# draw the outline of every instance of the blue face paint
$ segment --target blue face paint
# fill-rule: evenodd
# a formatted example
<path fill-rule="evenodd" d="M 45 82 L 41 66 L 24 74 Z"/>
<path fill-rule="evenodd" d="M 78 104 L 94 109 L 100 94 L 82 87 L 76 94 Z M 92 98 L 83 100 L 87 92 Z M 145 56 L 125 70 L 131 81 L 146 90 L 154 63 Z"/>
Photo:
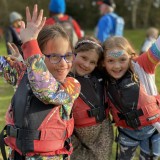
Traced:
<path fill-rule="evenodd" d="M 114 51 L 110 51 L 107 55 L 107 56 L 111 56 L 112 57 L 117 58 L 124 54 L 126 52 L 123 50 L 112 50 Z"/>

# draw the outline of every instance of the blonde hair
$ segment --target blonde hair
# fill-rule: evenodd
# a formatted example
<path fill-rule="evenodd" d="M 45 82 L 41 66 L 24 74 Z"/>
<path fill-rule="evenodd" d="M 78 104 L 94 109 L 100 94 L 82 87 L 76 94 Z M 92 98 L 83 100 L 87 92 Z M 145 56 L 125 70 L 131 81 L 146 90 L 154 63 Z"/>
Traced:
<path fill-rule="evenodd" d="M 103 43 L 103 46 L 104 54 L 103 58 L 106 57 L 106 56 L 108 53 L 109 52 L 116 49 L 124 50 L 126 52 L 130 55 L 131 55 L 130 64 L 129 62 L 129 67 L 128 69 L 132 71 L 133 75 L 132 73 L 132 76 L 134 80 L 134 81 L 138 81 L 138 79 L 135 73 L 132 65 L 131 60 L 136 57 L 137 54 L 136 54 L 134 49 L 130 43 L 126 38 L 118 36 L 113 36 L 109 38 Z"/>
<path fill-rule="evenodd" d="M 151 27 L 147 29 L 146 34 L 147 37 L 152 37 L 156 39 L 158 38 L 159 30 L 158 29 L 154 27 Z"/>
<path fill-rule="evenodd" d="M 117 36 L 113 36 L 109 38 L 103 43 L 104 55 L 106 56 L 105 54 L 109 53 L 107 52 L 113 50 L 117 48 L 123 50 L 125 50 L 129 55 L 133 55 L 133 52 L 135 55 L 135 51 L 127 39 L 123 37 Z"/>

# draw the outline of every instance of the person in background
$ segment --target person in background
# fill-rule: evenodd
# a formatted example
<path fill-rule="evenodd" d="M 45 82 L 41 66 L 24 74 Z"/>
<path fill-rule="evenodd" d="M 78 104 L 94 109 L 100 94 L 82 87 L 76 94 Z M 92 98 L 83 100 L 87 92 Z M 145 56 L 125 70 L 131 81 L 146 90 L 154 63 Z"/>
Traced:
<path fill-rule="evenodd" d="M 66 30 L 70 36 L 70 37 L 72 41 L 73 45 L 75 45 L 79 38 L 81 38 L 83 35 L 80 27 L 78 23 L 74 18 L 69 15 L 65 14 L 66 10 L 66 4 L 65 0 L 50 0 L 49 7 L 49 18 L 47 18 L 45 25 L 51 25 L 56 23 L 60 23 Z"/>
<path fill-rule="evenodd" d="M 99 68 L 103 55 L 103 50 L 99 41 L 92 37 L 85 36 L 85 37 L 79 40 L 75 47 L 76 58 L 75 58 L 72 69 L 72 76 L 76 78 L 80 82 L 81 86 L 81 90 L 80 95 L 77 100 L 75 100 L 73 107 L 73 116 L 75 124 L 73 125 L 75 126 L 72 138 L 73 148 L 73 152 L 71 156 L 71 160 L 109 160 L 111 155 L 112 150 L 113 136 L 113 130 L 111 122 L 109 115 L 107 111 L 108 107 L 107 106 L 107 102 L 105 96 L 105 89 L 104 78 Z"/>
<path fill-rule="evenodd" d="M 160 155 L 160 134 L 156 131 L 159 131 L 160 111 L 160 99 L 155 82 L 155 70 L 157 65 L 160 61 L 160 36 L 148 51 L 139 56 L 136 55 L 134 50 L 126 38 L 114 36 L 109 38 L 105 41 L 103 45 L 104 53 L 104 61 L 103 65 L 106 72 L 106 86 L 107 94 L 109 98 L 109 106 L 115 123 L 118 127 L 119 131 L 118 143 L 120 144 L 120 152 L 118 160 L 129 160 L 133 159 L 137 147 L 140 146 L 140 160 L 157 160 Z"/>
<path fill-rule="evenodd" d="M 74 121 L 72 115 L 72 107 L 75 99 L 79 96 L 80 88 L 79 82 L 74 77 L 66 77 L 72 66 L 75 55 L 72 51 L 73 48 L 68 35 L 61 26 L 57 24 L 55 25 L 43 27 L 46 19 L 43 15 L 43 10 L 38 11 L 38 6 L 35 4 L 32 16 L 29 9 L 30 8 L 26 7 L 26 25 L 22 20 L 21 31 L 21 38 L 23 43 L 22 47 L 24 55 L 24 59 L 25 63 L 17 61 L 10 56 L 0 56 L 0 75 L 4 76 L 8 83 L 18 86 L 12 99 L 11 104 L 6 113 L 6 125 L 4 129 L 1 133 L 5 131 L 7 136 L 4 135 L 4 141 L 10 148 L 9 156 L 8 160 L 37 160 L 41 159 L 64 160 L 69 160 L 70 155 L 72 152 L 72 147 L 70 139 L 74 126 Z M 5 148 L 2 153 L 6 160 Z M 4 148 L 1 145 L 5 143 L 1 143 L 0 148 Z"/>
<path fill-rule="evenodd" d="M 102 42 L 103 42 L 108 38 L 112 36 L 123 36 L 124 28 L 124 19 L 115 13 L 114 10 L 116 6 L 113 0 L 101 0 L 96 3 L 99 5 L 100 14 L 102 15 L 98 22 L 98 23 L 95 30 L 95 35 L 98 40 Z"/>
<path fill-rule="evenodd" d="M 5 35 L 5 38 L 7 50 L 8 55 L 11 55 L 12 54 L 9 45 L 8 47 L 8 42 L 10 43 L 14 43 L 18 48 L 21 54 L 22 54 L 22 52 L 21 47 L 22 43 L 20 39 L 20 30 L 22 17 L 20 13 L 13 11 L 15 12 L 11 12 L 9 16 L 10 23 L 9 27 L 7 27 Z"/>
<path fill-rule="evenodd" d="M 159 34 L 159 30 L 158 29 L 154 27 L 151 27 L 147 29 L 146 33 L 146 37 L 141 48 L 141 50 L 140 54 L 141 54 L 147 51 L 152 45 L 156 40 L 157 39 Z"/>

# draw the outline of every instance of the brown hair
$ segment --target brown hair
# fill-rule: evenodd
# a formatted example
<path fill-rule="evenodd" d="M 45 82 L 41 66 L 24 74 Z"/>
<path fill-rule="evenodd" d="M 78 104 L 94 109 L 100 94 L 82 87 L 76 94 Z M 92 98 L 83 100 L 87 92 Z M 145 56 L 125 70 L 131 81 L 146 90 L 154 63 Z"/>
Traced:
<path fill-rule="evenodd" d="M 93 50 L 97 53 L 99 57 L 98 64 L 99 65 L 102 60 L 103 54 L 103 49 L 101 45 L 100 41 L 99 41 L 95 38 L 91 36 L 86 36 L 78 40 L 78 42 L 76 43 L 74 52 L 77 54 L 79 52 L 84 52 L 88 51 Z"/>
<path fill-rule="evenodd" d="M 46 44 L 49 40 L 53 39 L 53 40 L 58 37 L 62 37 L 68 41 L 70 45 L 72 50 L 73 50 L 73 48 L 72 44 L 68 35 L 62 27 L 58 24 L 53 24 L 55 25 L 51 25 L 43 27 L 43 28 L 40 32 L 37 39 L 39 46 L 42 52 Z"/>

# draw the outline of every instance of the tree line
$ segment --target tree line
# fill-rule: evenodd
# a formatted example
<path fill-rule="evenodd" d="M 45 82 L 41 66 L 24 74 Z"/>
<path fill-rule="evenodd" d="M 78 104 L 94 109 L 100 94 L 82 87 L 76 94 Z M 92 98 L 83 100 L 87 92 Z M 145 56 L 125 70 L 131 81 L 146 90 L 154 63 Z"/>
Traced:
<path fill-rule="evenodd" d="M 124 17 L 126 26 L 124 27 L 129 28 L 146 28 L 150 26 L 154 26 L 155 27 L 160 28 L 160 7 L 159 9 L 160 4 L 160 0 L 115 0 L 116 6 L 115 12 L 116 12 L 123 17 Z M 87 29 L 94 29 L 98 21 L 99 16 L 100 18 L 98 7 L 96 4 L 96 0 L 66 0 L 67 5 L 67 9 L 66 13 L 70 14 L 73 17 L 77 20 L 82 28 Z M 44 13 L 48 18 L 48 8 L 49 0 L 0 0 L 0 27 L 4 27 L 8 25 L 9 21 L 9 16 L 10 12 L 14 11 L 18 11 L 19 12 L 25 17 L 25 6 L 28 6 L 27 5 L 31 7 L 36 3 L 40 6 L 38 7 L 44 9 Z"/>

